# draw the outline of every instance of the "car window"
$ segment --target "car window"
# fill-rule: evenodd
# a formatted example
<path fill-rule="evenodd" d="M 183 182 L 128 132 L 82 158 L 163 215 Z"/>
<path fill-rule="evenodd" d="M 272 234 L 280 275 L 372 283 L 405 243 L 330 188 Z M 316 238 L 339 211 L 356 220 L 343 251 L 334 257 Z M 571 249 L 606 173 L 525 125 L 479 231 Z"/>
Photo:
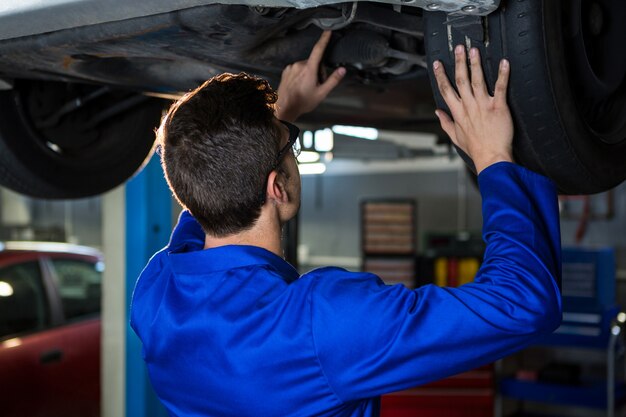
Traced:
<path fill-rule="evenodd" d="M 29 262 L 0 268 L 0 338 L 21 333 L 43 329 L 49 324 L 48 304 L 38 262 Z"/>
<path fill-rule="evenodd" d="M 52 263 L 55 269 L 59 284 L 59 292 L 66 320 L 72 320 L 86 316 L 99 313 L 101 309 L 101 269 L 98 264 L 80 260 L 66 259 L 53 259 Z"/>

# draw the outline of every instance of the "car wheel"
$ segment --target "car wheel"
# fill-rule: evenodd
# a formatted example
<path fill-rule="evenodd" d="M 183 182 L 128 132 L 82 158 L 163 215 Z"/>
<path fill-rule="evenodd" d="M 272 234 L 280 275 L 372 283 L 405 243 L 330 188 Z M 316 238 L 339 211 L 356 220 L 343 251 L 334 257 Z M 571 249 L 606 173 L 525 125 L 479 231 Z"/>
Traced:
<path fill-rule="evenodd" d="M 163 107 L 163 101 L 128 92 L 116 91 L 106 87 L 55 82 L 31 81 L 16 83 L 13 89 L 0 92 L 0 106 L 2 113 L 0 120 L 0 184 L 21 193 L 40 198 L 78 198 L 96 195 L 111 189 L 122 183 L 135 173 L 152 153 L 154 138 L 154 128 L 158 125 Z"/>
<path fill-rule="evenodd" d="M 604 191 L 622 182 L 626 177 L 626 47 L 623 41 L 626 37 L 626 2 L 618 0 L 517 0 L 507 2 L 501 9 L 479 22 L 479 28 L 468 19 L 463 22 L 442 13 L 425 13 L 426 27 L 426 45 L 429 61 L 441 60 L 452 80 L 454 62 L 452 46 L 458 44 L 477 46 L 481 51 L 486 78 L 492 89 L 495 82 L 499 60 L 505 56 L 511 63 L 511 76 L 509 86 L 509 102 L 516 125 L 514 156 L 518 162 L 553 179 L 564 194 L 586 194 Z M 431 72 L 431 82 L 438 106 L 445 108 Z"/>

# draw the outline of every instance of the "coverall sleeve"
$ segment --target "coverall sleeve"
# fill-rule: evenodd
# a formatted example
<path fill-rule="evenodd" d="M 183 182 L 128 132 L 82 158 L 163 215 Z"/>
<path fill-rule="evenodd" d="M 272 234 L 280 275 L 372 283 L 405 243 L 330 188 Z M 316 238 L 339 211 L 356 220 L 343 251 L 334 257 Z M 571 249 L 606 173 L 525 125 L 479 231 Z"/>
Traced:
<path fill-rule="evenodd" d="M 168 245 L 169 250 L 179 250 L 190 251 L 203 249 L 205 239 L 205 235 L 200 225 L 188 210 L 183 210 L 180 215 L 177 223 L 171 235 L 169 244 Z"/>
<path fill-rule="evenodd" d="M 374 275 L 334 269 L 319 270 L 311 296 L 311 321 L 313 342 L 323 371 L 330 386 L 342 401 L 347 402 L 408 388 L 439 379 L 491 362 L 526 346 L 539 335 L 552 332 L 561 322 L 560 279 L 560 237 L 556 190 L 548 179 L 511 163 L 500 162 L 487 168 L 478 177 L 483 203 L 483 237 L 487 245 L 483 263 L 473 282 L 457 288 L 444 288 L 428 285 L 412 291 L 401 285 L 386 286 Z"/>

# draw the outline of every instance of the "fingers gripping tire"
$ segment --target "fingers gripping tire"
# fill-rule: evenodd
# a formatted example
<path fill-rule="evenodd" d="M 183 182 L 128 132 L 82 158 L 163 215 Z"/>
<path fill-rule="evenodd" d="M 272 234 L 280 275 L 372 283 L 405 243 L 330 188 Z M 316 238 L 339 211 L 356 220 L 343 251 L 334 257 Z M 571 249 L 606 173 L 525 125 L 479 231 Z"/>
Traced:
<path fill-rule="evenodd" d="M 158 125 L 163 107 L 163 101 L 139 96 L 133 93 L 112 91 L 103 87 L 85 86 L 46 82 L 17 83 L 14 90 L 0 92 L 0 106 L 2 113 L 0 120 L 0 184 L 17 192 L 35 197 L 52 199 L 88 197 L 105 192 L 121 184 L 134 174 L 151 155 L 155 136 L 153 130 Z M 71 106 L 79 98 L 84 101 L 84 105 Z"/>
<path fill-rule="evenodd" d="M 466 27 L 458 29 L 444 13 L 425 13 L 425 39 L 429 61 L 442 60 L 450 79 L 454 80 L 454 65 L 453 46 L 461 43 L 480 48 L 487 83 L 493 89 L 500 59 L 506 57 L 512 63 L 508 99 L 515 122 L 514 155 L 517 162 L 553 179 L 563 194 L 586 194 L 604 191 L 622 182 L 626 177 L 626 54 L 622 40 L 626 37 L 626 2 L 619 0 L 516 0 L 504 2 L 500 9 L 483 20 L 482 31 L 469 31 Z M 437 89 L 431 69 L 431 85 L 439 108 L 447 108 Z"/>

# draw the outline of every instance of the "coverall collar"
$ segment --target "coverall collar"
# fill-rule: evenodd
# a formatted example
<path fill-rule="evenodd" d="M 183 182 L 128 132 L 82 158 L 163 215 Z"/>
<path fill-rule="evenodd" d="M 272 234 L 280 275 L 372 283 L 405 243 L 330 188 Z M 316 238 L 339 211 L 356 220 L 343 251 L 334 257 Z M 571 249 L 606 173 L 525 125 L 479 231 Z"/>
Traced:
<path fill-rule="evenodd" d="M 229 245 L 208 249 L 187 252 L 186 244 L 181 247 L 168 253 L 168 257 L 171 263 L 173 271 L 180 274 L 205 274 L 208 272 L 222 271 L 242 267 L 257 265 L 269 265 L 278 272 L 285 281 L 289 283 L 298 279 L 299 275 L 298 271 L 286 261 L 275 254 L 267 250 L 256 246 L 236 245 Z"/>

